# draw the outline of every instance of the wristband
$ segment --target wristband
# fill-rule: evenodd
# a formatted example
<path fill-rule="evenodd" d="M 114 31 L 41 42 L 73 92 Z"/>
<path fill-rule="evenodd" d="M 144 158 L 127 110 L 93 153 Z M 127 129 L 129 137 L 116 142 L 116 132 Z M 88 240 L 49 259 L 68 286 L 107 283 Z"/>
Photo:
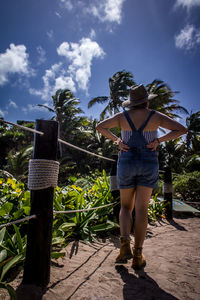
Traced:
<path fill-rule="evenodd" d="M 114 142 L 115 144 L 119 146 L 119 144 L 121 141 L 121 139 L 119 138 L 115 141 Z"/>

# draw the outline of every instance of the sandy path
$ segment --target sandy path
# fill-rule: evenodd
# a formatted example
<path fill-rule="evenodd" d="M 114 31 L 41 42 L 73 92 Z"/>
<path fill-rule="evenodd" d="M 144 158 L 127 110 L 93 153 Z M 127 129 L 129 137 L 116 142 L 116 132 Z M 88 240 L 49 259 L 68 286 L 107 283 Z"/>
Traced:
<path fill-rule="evenodd" d="M 131 259 L 127 265 L 115 265 L 114 261 L 119 249 L 119 244 L 118 237 L 112 236 L 105 241 L 97 242 L 91 244 L 87 244 L 81 241 L 70 243 L 66 248 L 66 257 L 62 260 L 57 265 L 53 264 L 51 270 L 51 281 L 45 294 L 34 299 L 53 300 L 65 300 L 69 299 L 74 300 L 101 300 L 105 299 L 113 300 L 126 299 L 149 300 L 166 299 L 195 300 L 200 299 L 200 261 L 199 257 L 200 253 L 200 218 L 189 218 L 185 219 L 174 219 L 174 223 L 170 224 L 166 221 L 158 226 L 149 226 L 146 240 L 144 246 L 144 251 L 147 261 L 147 265 L 144 271 L 135 272 L 131 267 Z M 12 284 L 15 288 L 19 284 L 21 279 L 17 278 Z M 27 299 L 32 299 L 30 295 L 33 289 L 29 290 Z M 0 298 L 5 300 L 10 298 L 0 293 L 2 296 Z"/>

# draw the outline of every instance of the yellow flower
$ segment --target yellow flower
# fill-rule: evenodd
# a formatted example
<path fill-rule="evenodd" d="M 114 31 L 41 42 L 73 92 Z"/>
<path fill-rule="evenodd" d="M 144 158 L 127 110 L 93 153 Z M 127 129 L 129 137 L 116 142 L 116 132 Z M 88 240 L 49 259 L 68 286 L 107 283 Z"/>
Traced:
<path fill-rule="evenodd" d="M 21 189 L 18 188 L 17 190 L 16 188 L 16 192 L 19 193 L 21 192 Z"/>
<path fill-rule="evenodd" d="M 166 219 L 166 216 L 164 215 L 160 215 L 160 217 Z"/>
<path fill-rule="evenodd" d="M 0 180 L 0 184 L 4 183 L 2 182 L 4 181 Z"/>
<path fill-rule="evenodd" d="M 82 191 L 82 188 L 75 186 L 77 185 L 72 185 L 71 187 L 78 191 Z"/>

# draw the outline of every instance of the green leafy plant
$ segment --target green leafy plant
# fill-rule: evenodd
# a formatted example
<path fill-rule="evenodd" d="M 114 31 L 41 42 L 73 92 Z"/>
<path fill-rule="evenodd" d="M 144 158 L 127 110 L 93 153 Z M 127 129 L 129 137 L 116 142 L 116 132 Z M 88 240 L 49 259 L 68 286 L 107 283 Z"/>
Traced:
<path fill-rule="evenodd" d="M 176 197 L 181 198 L 185 201 L 199 201 L 200 203 L 200 173 L 199 171 L 195 171 L 193 172 L 187 173 L 180 175 L 176 175 L 173 181 L 173 184 Z"/>
<path fill-rule="evenodd" d="M 109 207 L 101 208 L 95 210 L 81 211 L 76 212 L 65 215 L 60 216 L 64 222 L 58 227 L 58 224 L 61 222 L 55 220 L 54 224 L 57 229 L 53 234 L 69 237 L 79 239 L 87 240 L 91 240 L 95 238 L 98 232 L 102 232 L 106 230 L 115 228 L 120 226 L 108 218 L 112 216 L 113 205 Z M 109 182 L 107 177 L 105 171 L 103 171 L 103 176 L 97 178 L 96 181 L 94 179 L 92 180 L 93 184 L 89 190 L 88 185 L 86 185 L 84 189 L 74 184 L 67 187 L 67 191 L 65 190 L 65 203 L 71 203 L 71 209 L 80 210 L 93 208 L 105 205 L 114 202 L 111 194 Z M 57 209 L 61 209 L 63 207 L 62 200 L 61 201 L 62 195 L 55 200 Z"/>
<path fill-rule="evenodd" d="M 0 223 L 3 224 L 20 218 L 28 216 L 30 213 L 30 191 L 25 190 L 24 184 L 20 182 L 13 178 L 9 178 L 6 180 L 2 178 L 0 178 Z"/>
<path fill-rule="evenodd" d="M 26 243 L 26 236 L 22 238 L 18 228 L 16 225 L 12 225 L 14 226 L 14 231 L 15 231 L 14 235 L 9 234 L 8 230 L 4 227 L 0 232 L 0 287 L 6 289 L 10 295 L 10 299 L 16 299 L 15 291 L 14 290 L 9 284 L 4 281 L 3 281 L 5 276 L 10 270 L 11 269 L 17 265 L 21 264 L 24 260 L 25 259 Z"/>
<path fill-rule="evenodd" d="M 154 222 L 159 218 L 165 218 L 166 203 L 164 201 L 160 201 L 158 198 L 158 194 L 155 194 L 152 198 L 149 204 L 148 211 L 148 218 L 150 222 Z"/>

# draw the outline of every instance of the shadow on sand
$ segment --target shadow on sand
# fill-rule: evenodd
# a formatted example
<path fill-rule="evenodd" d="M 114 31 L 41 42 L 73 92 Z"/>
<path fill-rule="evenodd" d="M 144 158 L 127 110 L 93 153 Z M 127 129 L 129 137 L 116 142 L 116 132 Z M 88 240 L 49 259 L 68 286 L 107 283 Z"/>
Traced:
<path fill-rule="evenodd" d="M 115 266 L 115 268 L 120 275 L 123 281 L 124 281 L 123 292 L 123 299 L 126 300 L 130 300 L 134 299 L 141 300 L 179 300 L 179 299 L 161 289 L 157 283 L 142 270 L 135 272 L 135 274 L 131 273 L 130 274 L 128 270 L 125 266 L 121 265 L 119 265 Z"/>

